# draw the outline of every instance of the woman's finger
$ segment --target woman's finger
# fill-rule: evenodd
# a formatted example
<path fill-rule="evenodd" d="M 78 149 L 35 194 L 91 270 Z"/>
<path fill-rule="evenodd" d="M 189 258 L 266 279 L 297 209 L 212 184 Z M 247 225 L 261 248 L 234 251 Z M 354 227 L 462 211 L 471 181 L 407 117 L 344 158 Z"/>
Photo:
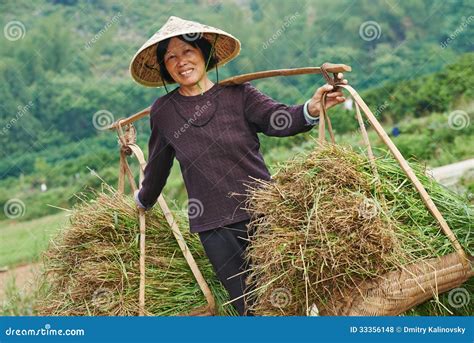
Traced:
<path fill-rule="evenodd" d="M 343 79 L 343 73 L 338 73 L 337 76 L 338 79 Z"/>
<path fill-rule="evenodd" d="M 331 98 L 326 104 L 326 108 L 330 108 L 341 103 L 345 101 L 345 97 L 339 97 L 335 98 Z"/>
<path fill-rule="evenodd" d="M 321 99 L 322 94 L 326 92 L 330 92 L 334 88 L 332 85 L 326 84 L 325 85 L 318 88 L 313 96 L 313 100 L 314 99 L 318 101 Z"/>
<path fill-rule="evenodd" d="M 343 96 L 343 93 L 338 91 L 334 92 L 328 93 L 328 98 L 330 97 L 335 98 L 333 97 Z"/>

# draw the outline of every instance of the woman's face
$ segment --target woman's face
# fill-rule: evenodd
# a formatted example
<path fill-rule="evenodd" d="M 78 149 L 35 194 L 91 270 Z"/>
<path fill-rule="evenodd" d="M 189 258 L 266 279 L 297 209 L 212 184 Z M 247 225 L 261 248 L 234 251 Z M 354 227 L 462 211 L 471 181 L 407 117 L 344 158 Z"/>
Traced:
<path fill-rule="evenodd" d="M 181 85 L 186 86 L 192 86 L 202 79 L 206 72 L 205 69 L 205 63 L 204 58 L 200 50 L 185 42 L 175 37 L 170 40 L 167 51 L 164 56 L 165 65 L 169 73 L 174 80 Z"/>

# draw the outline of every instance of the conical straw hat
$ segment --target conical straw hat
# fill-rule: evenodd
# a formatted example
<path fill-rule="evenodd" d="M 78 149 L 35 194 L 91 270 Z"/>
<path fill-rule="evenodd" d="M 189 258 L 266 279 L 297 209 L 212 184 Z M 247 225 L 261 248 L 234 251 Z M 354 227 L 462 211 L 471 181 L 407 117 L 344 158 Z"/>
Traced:
<path fill-rule="evenodd" d="M 174 36 L 184 35 L 190 42 L 202 37 L 208 40 L 212 44 L 215 42 L 214 52 L 218 60 L 217 66 L 224 65 L 238 55 L 240 51 L 240 41 L 231 35 L 219 29 L 192 21 L 185 20 L 175 16 L 171 16 L 162 28 L 153 35 L 137 52 L 134 56 L 130 64 L 130 72 L 133 79 L 137 82 L 148 87 L 158 87 L 163 86 L 163 81 L 160 74 L 159 65 L 156 56 L 156 49 L 159 42 Z M 170 84 L 175 82 L 166 82 Z"/>

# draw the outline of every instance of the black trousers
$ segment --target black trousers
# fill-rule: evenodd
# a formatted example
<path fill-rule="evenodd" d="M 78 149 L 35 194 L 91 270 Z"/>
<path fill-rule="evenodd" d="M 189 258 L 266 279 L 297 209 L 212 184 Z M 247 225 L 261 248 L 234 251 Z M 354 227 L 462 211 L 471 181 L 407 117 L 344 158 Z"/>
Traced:
<path fill-rule="evenodd" d="M 245 307 L 245 299 L 241 296 L 245 293 L 246 287 L 245 280 L 248 274 L 246 271 L 248 265 L 245 258 L 245 251 L 248 245 L 248 230 L 246 226 L 250 220 L 246 220 L 199 233 L 200 239 L 204 247 L 206 253 L 220 282 L 224 285 L 230 296 L 231 300 L 240 297 L 232 303 L 240 315 L 252 315 Z"/>

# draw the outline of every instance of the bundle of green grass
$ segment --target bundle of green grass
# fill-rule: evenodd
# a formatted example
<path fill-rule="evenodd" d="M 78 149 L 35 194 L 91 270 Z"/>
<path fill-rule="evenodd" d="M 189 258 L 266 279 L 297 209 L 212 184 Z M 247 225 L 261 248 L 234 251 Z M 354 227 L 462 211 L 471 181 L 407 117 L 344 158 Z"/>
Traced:
<path fill-rule="evenodd" d="M 248 281 L 251 286 L 252 309 L 256 315 L 306 315 L 319 312 L 332 313 L 332 300 L 352 292 L 356 294 L 358 284 L 365 280 L 377 277 L 408 264 L 432 257 L 443 256 L 455 250 L 423 203 L 421 198 L 396 161 L 387 154 L 383 154 L 375 160 L 379 178 L 375 177 L 371 165 L 365 156 L 347 147 L 329 144 L 324 144 L 313 151 L 285 163 L 270 182 L 258 180 L 248 186 L 248 197 L 247 208 L 254 214 L 252 224 L 255 233 L 251 236 L 248 253 L 252 265 Z M 464 199 L 429 178 L 420 164 L 412 163 L 412 167 L 467 253 L 472 256 L 474 251 L 474 242 L 471 231 L 474 221 L 474 208 Z M 446 294 L 410 310 L 407 314 L 420 315 L 454 314 L 467 315 L 474 313 L 474 303 L 468 301 L 456 307 Z M 474 285 L 472 278 L 463 286 L 467 293 L 472 293 Z"/>
<path fill-rule="evenodd" d="M 86 315 L 129 316 L 137 315 L 139 311 L 139 225 L 136 207 L 131 197 L 125 197 L 107 185 L 93 200 L 82 197 L 80 203 L 73 209 L 68 227 L 53 241 L 45 255 L 45 272 L 41 292 L 42 296 L 38 301 L 36 308 L 38 315 L 78 316 Z M 146 314 L 160 316 L 185 315 L 207 304 L 206 300 L 191 271 L 161 210 L 155 209 L 146 213 L 146 273 L 145 306 Z M 198 237 L 187 230 L 181 230 L 186 242 L 215 298 L 219 315 L 237 315 L 232 305 L 222 306 L 228 299 L 227 293 L 216 277 L 208 261 Z M 175 215 L 178 221 L 184 221 Z"/>

